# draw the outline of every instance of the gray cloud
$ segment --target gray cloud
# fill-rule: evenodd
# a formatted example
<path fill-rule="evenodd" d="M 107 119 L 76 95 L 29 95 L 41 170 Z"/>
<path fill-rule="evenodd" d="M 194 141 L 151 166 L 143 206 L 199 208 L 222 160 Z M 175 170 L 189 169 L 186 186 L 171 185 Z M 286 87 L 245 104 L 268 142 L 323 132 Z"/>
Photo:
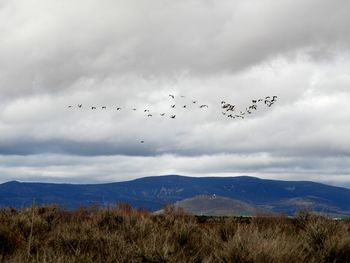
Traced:
<path fill-rule="evenodd" d="M 197 175 L 233 175 L 245 173 L 260 176 L 289 179 L 313 179 L 336 184 L 350 185 L 349 162 L 350 137 L 348 136 L 350 112 L 349 106 L 350 28 L 350 3 L 344 0 L 299 1 L 202 1 L 198 0 L 182 1 L 155 0 L 151 1 L 84 1 L 64 2 L 37 0 L 0 2 L 0 34 L 7 37 L 0 39 L 0 157 L 5 161 L 0 167 L 1 180 L 20 177 L 24 180 L 79 181 L 111 181 L 147 175 L 174 173 Z M 271 108 L 259 107 L 257 112 L 243 120 L 229 120 L 220 114 L 220 101 L 225 100 L 244 110 L 255 98 L 278 94 L 278 103 Z M 202 111 L 191 104 L 192 99 L 210 106 Z M 161 112 L 178 115 L 175 120 L 159 117 Z M 143 109 L 149 109 L 154 116 L 147 118 Z M 81 103 L 85 106 L 81 110 L 75 106 Z M 176 95 L 174 103 L 168 93 Z M 99 109 L 93 112 L 90 106 L 95 106 Z M 176 102 L 175 111 L 169 107 Z M 180 109 L 185 103 L 189 109 Z M 116 112 L 116 106 L 124 108 Z M 100 109 L 105 104 L 108 110 Z"/>
<path fill-rule="evenodd" d="M 22 96 L 27 93 L 58 92 L 67 89 L 73 89 L 74 85 L 85 79 L 100 83 L 111 76 L 130 74 L 153 76 L 172 76 L 182 72 L 206 75 L 236 72 L 280 55 L 295 56 L 296 51 L 305 50 L 312 58 L 329 57 L 333 49 L 347 49 L 349 45 L 349 18 L 350 4 L 345 0 L 334 2 L 329 0 L 315 1 L 293 1 L 289 0 L 276 2 L 271 0 L 250 2 L 242 1 L 221 1 L 217 3 L 197 0 L 185 1 L 107 1 L 79 1 L 60 3 L 53 1 L 32 0 L 28 1 L 5 2 L 0 10 L 3 23 L 0 33 L 7 36 L 0 44 L 1 78 L 3 84 L 2 91 L 3 95 Z"/>

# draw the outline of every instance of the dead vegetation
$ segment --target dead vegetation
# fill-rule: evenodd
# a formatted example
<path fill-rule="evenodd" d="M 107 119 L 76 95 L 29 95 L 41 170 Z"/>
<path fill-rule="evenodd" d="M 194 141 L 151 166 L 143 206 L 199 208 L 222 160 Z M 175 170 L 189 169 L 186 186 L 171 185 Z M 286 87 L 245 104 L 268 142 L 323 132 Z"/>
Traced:
<path fill-rule="evenodd" d="M 35 206 L 21 210 L 8 208 L 0 210 L 0 262 L 155 262 L 350 262 L 350 221 L 336 221 L 319 216 L 303 213 L 292 219 L 281 216 L 277 217 L 229 218 L 211 218 L 190 216 L 173 207 L 167 207 L 162 215 L 153 215 L 141 209 L 137 210 L 133 209 L 127 204 L 119 204 L 114 207 L 104 208 L 95 207 L 81 208 L 74 211 L 68 211 L 56 206 Z"/>

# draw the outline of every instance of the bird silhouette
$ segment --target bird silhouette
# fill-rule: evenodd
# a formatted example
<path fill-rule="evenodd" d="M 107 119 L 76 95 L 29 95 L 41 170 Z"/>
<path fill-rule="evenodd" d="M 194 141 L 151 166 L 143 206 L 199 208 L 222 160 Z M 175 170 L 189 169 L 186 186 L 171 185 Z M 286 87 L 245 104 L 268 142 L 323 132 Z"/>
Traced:
<path fill-rule="evenodd" d="M 207 107 L 208 109 L 208 105 L 201 105 L 200 108 L 202 108 Z"/>
<path fill-rule="evenodd" d="M 171 105 L 171 108 L 175 108 L 175 105 Z"/>
<path fill-rule="evenodd" d="M 149 112 L 149 110 L 147 109 L 145 109 L 144 112 Z"/>
<path fill-rule="evenodd" d="M 151 114 L 146 115 L 149 117 L 154 116 Z"/>
<path fill-rule="evenodd" d="M 92 110 L 96 110 L 96 107 L 92 106 L 91 108 Z"/>
<path fill-rule="evenodd" d="M 102 109 L 106 109 L 107 107 L 106 106 L 102 106 Z"/>
<path fill-rule="evenodd" d="M 70 105 L 69 104 L 68 108 L 72 108 L 74 106 Z"/>
<path fill-rule="evenodd" d="M 193 104 L 196 104 L 198 102 L 196 101 L 192 101 Z"/>
<path fill-rule="evenodd" d="M 141 140 L 140 143 L 144 143 L 144 140 Z"/>
<path fill-rule="evenodd" d="M 176 115 L 171 115 L 170 118 L 175 119 Z"/>
<path fill-rule="evenodd" d="M 166 115 L 164 114 L 166 113 L 163 113 L 159 115 L 163 116 Z"/>
<path fill-rule="evenodd" d="M 175 96 L 171 94 L 168 95 L 173 99 L 175 98 Z"/>
<path fill-rule="evenodd" d="M 82 108 L 82 104 L 78 104 L 78 107 L 81 108 Z"/>
<path fill-rule="evenodd" d="M 121 107 L 117 107 L 116 111 L 117 110 L 118 111 L 122 109 Z"/>

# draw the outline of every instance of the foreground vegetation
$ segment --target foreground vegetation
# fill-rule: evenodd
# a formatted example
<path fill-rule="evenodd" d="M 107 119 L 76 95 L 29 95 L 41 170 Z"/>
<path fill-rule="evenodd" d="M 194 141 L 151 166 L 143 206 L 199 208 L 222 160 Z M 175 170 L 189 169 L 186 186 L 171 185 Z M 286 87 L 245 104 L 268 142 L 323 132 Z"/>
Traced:
<path fill-rule="evenodd" d="M 296 218 L 290 219 L 282 216 L 278 217 L 232 218 L 216 218 L 196 217 L 187 215 L 173 207 L 167 207 L 164 214 L 158 215 L 153 215 L 141 210 L 134 210 L 126 204 L 121 204 L 111 208 L 101 208 L 95 207 L 83 208 L 73 211 L 67 211 L 57 206 L 34 207 L 19 210 L 15 209 L 0 209 L 0 262 L 163 262 L 350 262 L 350 221 L 335 221 L 322 217 L 301 212 Z"/>

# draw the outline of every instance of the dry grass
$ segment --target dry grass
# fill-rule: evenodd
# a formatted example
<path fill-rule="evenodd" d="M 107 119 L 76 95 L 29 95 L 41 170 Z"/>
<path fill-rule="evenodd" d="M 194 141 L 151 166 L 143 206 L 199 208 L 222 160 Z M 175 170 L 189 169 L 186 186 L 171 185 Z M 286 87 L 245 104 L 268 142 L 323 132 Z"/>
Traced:
<path fill-rule="evenodd" d="M 0 209 L 0 262 L 152 262 L 350 262 L 350 223 L 346 221 L 335 221 L 322 217 L 304 213 L 293 219 L 281 217 L 229 218 L 209 218 L 189 216 L 173 207 L 168 207 L 163 215 L 153 215 L 141 210 L 135 210 L 126 204 L 121 204 L 114 207 L 106 208 L 93 207 L 83 208 L 73 211 L 67 211 L 57 206 L 34 207 L 19 210 L 15 209 Z"/>

